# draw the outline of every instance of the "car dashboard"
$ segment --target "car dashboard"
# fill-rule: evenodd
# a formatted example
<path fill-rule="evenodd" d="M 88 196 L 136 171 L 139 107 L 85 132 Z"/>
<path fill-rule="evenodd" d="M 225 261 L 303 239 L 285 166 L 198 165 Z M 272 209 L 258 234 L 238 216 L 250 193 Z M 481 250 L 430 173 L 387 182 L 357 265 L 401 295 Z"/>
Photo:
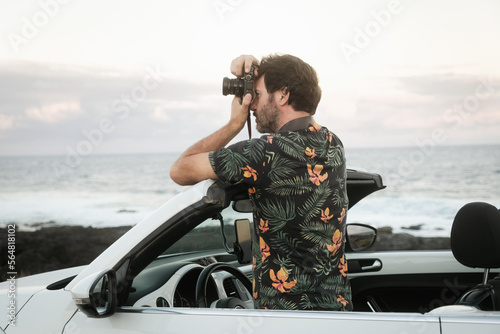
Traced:
<path fill-rule="evenodd" d="M 240 265 L 234 256 L 226 253 L 206 254 L 195 253 L 181 256 L 160 256 L 138 275 L 134 279 L 126 305 L 138 307 L 198 307 L 195 294 L 198 278 L 205 267 L 213 263 L 222 262 L 230 264 L 236 267 L 251 279 L 251 265 Z M 234 297 L 241 299 L 248 308 L 253 308 L 252 296 L 234 276 L 224 271 L 219 271 L 212 274 L 208 282 L 206 299 L 209 305 L 215 301 L 223 298 Z"/>

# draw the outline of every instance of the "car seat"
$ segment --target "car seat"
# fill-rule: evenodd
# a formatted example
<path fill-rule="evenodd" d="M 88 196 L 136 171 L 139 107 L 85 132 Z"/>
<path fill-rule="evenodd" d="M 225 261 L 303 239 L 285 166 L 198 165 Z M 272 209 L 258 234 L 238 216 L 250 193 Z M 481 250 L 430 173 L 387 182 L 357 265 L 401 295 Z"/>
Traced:
<path fill-rule="evenodd" d="M 500 310 L 500 276 L 489 280 L 490 269 L 500 268 L 500 211 L 494 206 L 490 204 L 481 202 L 473 202 L 465 205 L 459 210 L 455 217 L 451 232 L 451 248 L 454 256 L 458 262 L 468 267 L 484 269 L 483 281 L 479 284 L 467 292 L 458 299 L 457 304 L 462 305 L 474 306 L 480 309 Z"/>

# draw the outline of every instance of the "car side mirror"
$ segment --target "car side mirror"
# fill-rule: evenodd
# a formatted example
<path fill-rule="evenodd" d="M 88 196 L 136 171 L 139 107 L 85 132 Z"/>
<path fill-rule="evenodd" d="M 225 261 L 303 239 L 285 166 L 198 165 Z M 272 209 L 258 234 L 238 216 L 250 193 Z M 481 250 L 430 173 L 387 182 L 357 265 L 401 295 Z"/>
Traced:
<path fill-rule="evenodd" d="M 80 310 L 89 317 L 94 318 L 98 318 L 110 316 L 115 312 L 117 302 L 116 275 L 114 270 L 108 270 L 89 277 L 80 282 L 71 289 L 75 303 Z"/>
<path fill-rule="evenodd" d="M 239 219 L 235 221 L 235 228 L 236 240 L 234 243 L 234 252 L 237 256 L 239 263 L 243 264 L 246 263 L 250 263 L 252 259 L 252 234 L 251 227 L 249 219 Z"/>
<path fill-rule="evenodd" d="M 233 203 L 233 207 L 234 211 L 242 213 L 249 213 L 253 212 L 253 207 L 251 202 L 250 199 L 241 199 L 243 200 L 238 200 L 234 202 Z"/>
<path fill-rule="evenodd" d="M 355 223 L 351 224 L 347 224 L 346 229 L 346 241 L 346 251 L 360 251 L 365 250 L 372 246 L 375 243 L 377 232 L 376 228 L 368 225 Z"/>

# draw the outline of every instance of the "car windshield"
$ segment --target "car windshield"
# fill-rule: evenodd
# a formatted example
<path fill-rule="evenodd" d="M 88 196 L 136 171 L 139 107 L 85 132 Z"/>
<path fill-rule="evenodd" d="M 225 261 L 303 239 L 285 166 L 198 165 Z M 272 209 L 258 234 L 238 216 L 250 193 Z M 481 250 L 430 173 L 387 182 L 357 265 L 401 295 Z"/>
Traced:
<path fill-rule="evenodd" d="M 439 227 L 441 226 L 432 225 L 432 217 L 425 217 L 423 213 L 420 215 L 410 215 L 404 214 L 411 208 L 403 207 L 398 207 L 398 203 L 392 198 L 387 196 L 382 192 L 378 192 L 370 195 L 362 200 L 349 210 L 347 221 L 348 224 L 357 223 L 365 224 L 377 228 L 377 234 L 376 243 L 365 251 L 396 251 L 419 250 L 441 250 L 450 249 L 449 229 L 451 228 L 453 217 L 450 213 L 450 218 L 447 226 Z M 423 224 L 430 221 L 431 224 Z M 404 201 L 399 198 L 399 202 Z"/>
<path fill-rule="evenodd" d="M 235 239 L 235 231 L 234 222 L 238 219 L 249 219 L 252 223 L 252 213 L 242 213 L 234 211 L 230 205 L 220 213 L 223 221 L 223 226 L 218 218 L 214 219 L 207 219 L 195 228 L 181 238 L 164 252 L 163 255 L 195 252 L 211 250 L 224 250 L 226 245 L 232 250 Z"/>
<path fill-rule="evenodd" d="M 416 224 L 412 225 L 411 217 L 395 216 L 387 217 L 387 199 L 381 191 L 368 196 L 349 210 L 347 224 L 359 223 L 377 227 L 377 238 L 375 244 L 366 250 L 366 252 L 377 251 L 431 250 L 450 249 L 449 237 L 445 235 L 444 231 L 440 234 L 435 231 L 427 231 Z M 225 245 L 232 251 L 235 238 L 235 231 L 234 222 L 238 219 L 249 219 L 253 225 L 252 213 L 238 213 L 230 206 L 221 212 L 224 225 L 223 231 L 219 219 L 207 219 L 185 235 L 165 251 L 161 255 L 209 251 L 214 250 L 225 251 Z"/>
<path fill-rule="evenodd" d="M 450 249 L 449 231 L 444 228 L 440 229 L 430 226 L 423 227 L 415 221 L 418 217 L 404 215 L 405 209 L 401 208 L 399 216 L 397 210 L 390 206 L 395 204 L 385 194 L 383 190 L 367 196 L 349 210 L 347 224 L 363 224 L 372 226 L 377 228 L 377 236 L 375 244 L 364 251 L 366 252 L 377 251 L 437 250 Z M 226 244 L 232 251 L 235 238 L 234 222 L 238 219 L 249 219 L 253 225 L 252 213 L 236 212 L 230 205 L 220 213 L 224 223 L 224 234 L 227 240 L 224 240 L 220 220 L 208 218 L 166 250 L 162 255 L 216 250 L 223 251 Z M 449 223 L 451 228 L 452 217 Z"/>

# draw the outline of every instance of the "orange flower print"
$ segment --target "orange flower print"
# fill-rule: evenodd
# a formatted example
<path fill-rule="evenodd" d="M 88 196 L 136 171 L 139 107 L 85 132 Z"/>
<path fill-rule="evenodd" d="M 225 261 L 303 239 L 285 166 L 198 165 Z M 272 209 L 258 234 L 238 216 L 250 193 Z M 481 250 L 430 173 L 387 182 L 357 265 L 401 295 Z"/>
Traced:
<path fill-rule="evenodd" d="M 342 231 L 341 233 L 339 229 L 337 229 L 334 234 L 332 238 L 333 244 L 331 245 L 327 244 L 326 246 L 328 250 L 329 250 L 331 254 L 329 255 L 331 256 L 335 255 L 338 250 L 340 249 L 342 241 Z"/>
<path fill-rule="evenodd" d="M 321 212 L 321 220 L 325 222 L 323 223 L 328 223 L 329 221 L 333 216 L 334 215 L 329 215 L 329 208 L 327 208 L 323 211 L 322 209 Z"/>
<path fill-rule="evenodd" d="M 347 269 L 348 271 L 347 265 L 347 261 L 346 263 L 345 258 L 344 256 L 340 259 L 340 263 L 338 267 L 340 270 L 340 272 L 344 278 L 345 277 L 347 276 Z"/>
<path fill-rule="evenodd" d="M 254 277 L 252 281 L 253 290 L 252 288 L 253 292 L 253 298 L 256 299 L 258 298 L 258 294 L 255 288 L 256 282 L 255 278 Z"/>
<path fill-rule="evenodd" d="M 348 303 L 347 299 L 346 301 L 345 298 L 343 296 L 339 295 L 337 295 L 338 299 L 337 297 L 337 302 L 339 302 L 345 307 Z"/>
<path fill-rule="evenodd" d="M 268 245 L 267 245 L 262 237 L 260 237 L 260 249 L 262 256 L 262 262 L 264 262 L 266 258 L 270 256 L 270 249 Z"/>
<path fill-rule="evenodd" d="M 330 141 L 330 144 L 332 140 L 332 136 L 331 132 L 328 132 L 327 135 L 327 139 L 329 143 Z"/>
<path fill-rule="evenodd" d="M 244 172 L 244 177 L 248 178 L 253 177 L 253 180 L 256 181 L 257 179 L 257 175 L 258 175 L 257 171 L 252 168 L 251 167 L 247 165 L 246 167 L 241 168 Z"/>
<path fill-rule="evenodd" d="M 273 138 L 273 136 L 267 136 L 267 142 L 270 144 L 272 144 Z"/>
<path fill-rule="evenodd" d="M 338 219 L 338 220 L 340 223 L 344 220 L 346 212 L 345 213 L 345 208 L 343 208 L 339 218 Z"/>
<path fill-rule="evenodd" d="M 321 182 L 325 181 L 328 176 L 328 173 L 321 175 L 321 171 L 323 170 L 323 166 L 321 165 L 315 165 L 313 169 L 312 166 L 308 164 L 307 167 L 308 172 L 310 177 L 310 181 L 314 184 L 318 186 L 319 186 Z"/>
<path fill-rule="evenodd" d="M 311 159 L 315 157 L 316 157 L 315 149 L 310 149 L 312 148 L 307 147 L 305 151 L 305 154 Z"/>
<path fill-rule="evenodd" d="M 255 187 L 251 187 L 253 188 L 248 188 L 248 193 L 250 196 L 256 192 L 256 191 Z"/>
<path fill-rule="evenodd" d="M 313 125 L 309 127 L 309 131 L 314 132 L 318 132 L 321 128 L 321 127 L 318 123 L 314 123 Z"/>
<path fill-rule="evenodd" d="M 268 220 L 264 221 L 263 219 L 260 219 L 259 230 L 260 228 L 261 233 L 265 233 L 268 229 L 269 231 Z"/>
<path fill-rule="evenodd" d="M 270 277 L 273 282 L 272 285 L 273 287 L 283 293 L 289 293 L 291 288 L 295 286 L 297 282 L 297 280 L 295 280 L 291 282 L 286 282 L 288 279 L 288 273 L 286 269 L 282 268 L 280 268 L 276 275 L 273 269 L 270 270 Z"/>

